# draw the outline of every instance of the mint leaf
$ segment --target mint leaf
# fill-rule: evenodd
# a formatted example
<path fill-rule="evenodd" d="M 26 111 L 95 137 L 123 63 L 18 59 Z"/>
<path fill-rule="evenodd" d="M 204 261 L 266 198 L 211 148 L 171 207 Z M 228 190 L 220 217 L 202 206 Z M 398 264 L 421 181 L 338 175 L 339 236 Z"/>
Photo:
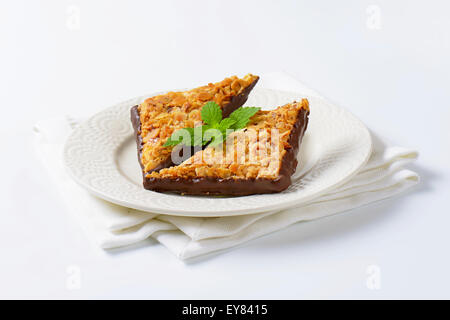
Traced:
<path fill-rule="evenodd" d="M 175 140 L 171 138 L 173 137 L 169 137 L 169 138 L 165 143 L 163 146 L 166 147 L 178 145 L 181 141 L 181 137 L 180 140 Z"/>
<path fill-rule="evenodd" d="M 205 131 L 203 138 L 204 144 L 208 143 L 210 141 L 212 142 L 207 146 L 214 146 L 221 143 L 223 140 L 223 132 L 216 128 L 209 128 L 209 129 Z"/>
<path fill-rule="evenodd" d="M 187 146 L 193 146 L 194 144 L 194 128 L 185 128 L 174 131 L 172 134 L 163 146 L 174 146 L 179 144 L 182 143 Z"/>
<path fill-rule="evenodd" d="M 251 117 L 257 113 L 261 108 L 257 107 L 240 107 L 232 113 L 231 112 L 230 118 L 236 121 L 232 127 L 233 129 L 238 130 L 246 127 Z"/>
<path fill-rule="evenodd" d="M 203 121 L 205 124 L 214 125 L 219 124 L 222 119 L 222 111 L 218 104 L 213 101 L 210 101 L 205 104 L 202 108 L 201 113 L 201 117 Z"/>
<path fill-rule="evenodd" d="M 236 122 L 236 120 L 229 118 L 224 118 L 217 127 L 221 132 L 225 132 L 225 131 L 233 126 Z"/>
<path fill-rule="evenodd" d="M 224 140 L 224 138 L 222 137 L 220 138 L 215 139 L 207 146 L 210 147 L 214 147 L 221 144 Z"/>
<path fill-rule="evenodd" d="M 204 135 L 207 130 L 214 128 L 212 126 L 208 125 L 203 125 L 201 126 L 202 132 L 202 140 L 196 142 L 200 144 L 196 144 L 196 146 L 199 145 L 203 145 L 203 146 L 207 144 L 210 140 L 211 139 Z"/>
<path fill-rule="evenodd" d="M 193 146 L 194 144 L 194 140 L 193 142 L 194 136 L 194 128 L 188 128 L 184 128 L 176 131 L 180 131 L 181 136 L 182 134 L 182 139 L 181 143 L 187 146 Z"/>
<path fill-rule="evenodd" d="M 194 129 L 193 146 L 200 146 L 205 144 L 204 139 L 204 133 L 211 127 L 208 125 L 204 125 L 196 127 Z"/>
<path fill-rule="evenodd" d="M 214 146 L 219 144 L 224 141 L 225 141 L 226 137 L 230 132 L 226 131 L 232 131 L 230 128 L 235 122 L 235 120 L 228 118 L 222 120 L 219 124 L 213 125 L 214 126 L 206 125 L 202 126 L 203 132 L 203 140 L 202 145 L 206 145 L 206 144 L 210 143 L 210 146 Z"/>
<path fill-rule="evenodd" d="M 202 119 L 205 124 L 194 128 L 187 128 L 176 130 L 166 142 L 163 146 L 174 146 L 181 143 L 187 146 L 203 146 L 208 144 L 213 147 L 218 145 L 226 140 L 227 136 L 232 132 L 246 127 L 251 117 L 255 115 L 260 109 L 256 107 L 242 107 L 234 111 L 229 118 L 222 119 L 222 111 L 219 106 L 213 101 L 208 102 L 202 107 L 201 114 Z"/>

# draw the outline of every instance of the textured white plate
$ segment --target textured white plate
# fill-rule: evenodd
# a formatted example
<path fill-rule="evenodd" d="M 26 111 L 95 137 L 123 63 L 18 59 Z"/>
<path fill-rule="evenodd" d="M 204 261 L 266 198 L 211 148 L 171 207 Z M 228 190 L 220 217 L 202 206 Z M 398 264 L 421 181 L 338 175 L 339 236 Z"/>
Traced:
<path fill-rule="evenodd" d="M 82 186 L 97 196 L 111 202 L 124 206 L 145 211 L 167 214 L 189 216 L 224 216 L 247 214 L 291 207 L 316 197 L 347 181 L 366 163 L 371 152 L 371 139 L 367 128 L 356 118 L 345 110 L 316 97 L 308 97 L 311 111 L 309 124 L 299 154 L 299 165 L 293 177 L 293 183 L 285 192 L 274 194 L 232 197 L 185 196 L 159 193 L 146 190 L 142 187 L 142 177 L 137 158 L 136 146 L 130 121 L 130 108 L 142 101 L 145 97 L 139 97 L 109 108 L 97 114 L 76 128 L 67 141 L 64 150 L 64 162 L 71 176 Z M 260 106 L 269 109 L 305 97 L 299 94 L 257 88 L 252 91 L 246 105 Z"/>

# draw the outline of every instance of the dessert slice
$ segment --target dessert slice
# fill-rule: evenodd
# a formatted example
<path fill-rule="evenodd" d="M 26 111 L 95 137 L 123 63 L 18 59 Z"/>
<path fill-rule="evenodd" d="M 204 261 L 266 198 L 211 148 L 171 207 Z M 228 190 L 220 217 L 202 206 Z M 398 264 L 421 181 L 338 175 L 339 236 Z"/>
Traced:
<path fill-rule="evenodd" d="M 236 109 L 243 105 L 246 101 L 250 92 L 256 84 L 260 77 L 249 74 L 241 78 L 234 76 L 227 78 L 220 82 L 200 87 L 185 92 L 173 92 L 148 98 L 141 104 L 131 109 L 131 120 L 134 128 L 138 152 L 139 161 L 144 175 L 173 165 L 171 158 L 172 147 L 164 147 L 163 145 L 175 130 L 201 124 L 201 109 L 206 102 L 213 101 L 217 103 L 222 110 L 223 116 L 226 117 Z"/>
<path fill-rule="evenodd" d="M 203 150 L 196 153 L 182 164 L 147 174 L 144 180 L 144 188 L 159 191 L 169 191 L 187 194 L 199 195 L 203 194 L 224 195 L 244 195 L 279 192 L 285 190 L 291 183 L 291 176 L 296 170 L 299 145 L 307 127 L 309 112 L 309 105 L 308 100 L 304 99 L 300 102 L 290 103 L 271 111 L 258 111 L 251 119 L 246 128 L 230 134 L 224 143 L 214 147 L 210 146 Z"/>

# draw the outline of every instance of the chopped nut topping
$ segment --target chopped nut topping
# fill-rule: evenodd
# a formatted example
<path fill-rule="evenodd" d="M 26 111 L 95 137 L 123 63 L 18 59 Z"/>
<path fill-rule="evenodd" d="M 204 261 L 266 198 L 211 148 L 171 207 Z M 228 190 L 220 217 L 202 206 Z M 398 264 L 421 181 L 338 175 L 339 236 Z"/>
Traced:
<path fill-rule="evenodd" d="M 274 179 L 278 177 L 283 157 L 286 153 L 286 149 L 290 149 L 289 139 L 301 109 L 309 110 L 308 100 L 304 99 L 299 103 L 295 102 L 283 106 L 271 111 L 259 111 L 250 120 L 250 124 L 245 129 L 234 132 L 229 135 L 226 142 L 216 147 L 208 147 L 204 150 L 196 153 L 182 164 L 148 174 L 146 178 L 189 178 L 208 177 L 225 179 L 229 178 L 236 179 L 252 179 L 259 178 Z"/>
<path fill-rule="evenodd" d="M 239 95 L 246 88 L 254 82 L 259 77 L 249 74 L 241 78 L 234 76 L 227 78 L 220 82 L 213 84 L 212 83 L 189 91 L 181 92 L 170 92 L 166 94 L 148 98 L 138 107 L 141 125 L 141 135 L 143 143 L 142 156 L 141 161 L 144 167 L 144 171 L 147 172 L 153 169 L 170 156 L 173 148 L 169 147 L 163 147 L 164 144 L 174 131 L 182 128 L 195 126 L 201 124 L 201 115 L 200 110 L 207 101 L 215 101 L 221 108 L 231 101 L 232 97 Z"/>

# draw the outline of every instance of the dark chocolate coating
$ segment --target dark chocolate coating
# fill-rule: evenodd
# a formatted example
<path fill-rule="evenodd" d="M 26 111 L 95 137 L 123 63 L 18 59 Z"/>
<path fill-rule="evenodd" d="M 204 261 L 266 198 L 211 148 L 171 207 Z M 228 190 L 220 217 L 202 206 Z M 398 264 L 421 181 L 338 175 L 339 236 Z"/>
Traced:
<path fill-rule="evenodd" d="M 231 98 L 230 102 L 223 106 L 222 110 L 223 118 L 227 117 L 234 111 L 240 107 L 246 102 L 251 91 L 255 86 L 259 79 L 258 77 L 247 87 L 239 94 Z M 144 167 L 141 160 L 143 145 L 141 134 L 141 127 L 139 110 L 137 105 L 131 108 L 131 120 L 134 130 L 135 137 L 137 146 L 138 158 L 139 163 L 143 171 Z M 143 172 L 144 182 L 144 188 L 146 185 L 146 174 L 176 165 L 172 162 L 171 155 L 165 161 L 161 162 L 158 166 L 148 172 Z M 190 156 L 194 154 L 194 148 L 192 148 L 190 154 L 184 157 L 183 161 L 190 157 Z"/>
<path fill-rule="evenodd" d="M 273 193 L 281 192 L 289 187 L 291 183 L 291 175 L 295 172 L 297 165 L 297 155 L 302 138 L 307 127 L 309 111 L 301 109 L 288 141 L 291 147 L 287 151 L 283 157 L 279 173 L 279 177 L 275 180 L 263 178 L 251 179 L 236 179 L 230 178 L 222 179 L 207 177 L 193 178 L 189 179 L 177 178 L 173 179 L 169 178 L 146 178 L 144 175 L 144 188 L 155 191 L 164 192 L 173 192 L 194 195 L 224 195 L 241 196 L 254 194 Z"/>

